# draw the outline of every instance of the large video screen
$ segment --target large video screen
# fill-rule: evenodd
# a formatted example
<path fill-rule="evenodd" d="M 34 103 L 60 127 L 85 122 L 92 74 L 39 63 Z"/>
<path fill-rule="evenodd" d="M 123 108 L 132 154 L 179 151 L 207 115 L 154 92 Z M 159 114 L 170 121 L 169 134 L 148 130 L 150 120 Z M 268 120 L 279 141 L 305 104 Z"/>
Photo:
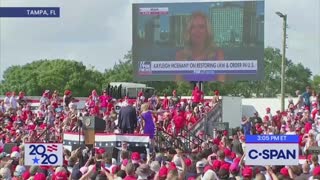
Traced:
<path fill-rule="evenodd" d="M 132 50 L 135 80 L 140 81 L 218 81 L 241 80 L 258 80 L 263 79 L 264 75 L 263 61 L 264 51 L 264 1 L 237 1 L 229 2 L 210 2 L 188 3 L 167 3 L 133 4 L 133 45 Z"/>

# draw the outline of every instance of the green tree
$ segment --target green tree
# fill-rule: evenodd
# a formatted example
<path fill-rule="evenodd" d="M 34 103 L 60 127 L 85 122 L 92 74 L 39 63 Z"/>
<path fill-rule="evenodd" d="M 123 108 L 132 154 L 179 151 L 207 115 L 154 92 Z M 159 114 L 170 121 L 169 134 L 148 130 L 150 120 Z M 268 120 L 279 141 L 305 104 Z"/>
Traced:
<path fill-rule="evenodd" d="M 93 88 L 94 89 L 101 90 L 103 77 L 101 73 L 93 69 L 88 69 L 81 62 L 59 59 L 54 60 L 44 60 L 34 61 L 25 65 L 21 66 L 13 66 L 9 68 L 5 71 L 3 75 L 4 79 L 1 85 L 1 93 L 8 91 L 24 91 L 27 95 L 32 96 L 37 96 L 41 95 L 43 91 L 47 89 L 52 90 L 58 90 L 62 94 L 65 89 L 72 89 L 74 96 L 87 96 Z"/>
<path fill-rule="evenodd" d="M 115 64 L 112 69 L 106 69 L 103 75 L 104 79 L 104 85 L 106 86 L 107 83 L 114 82 L 133 82 L 133 71 L 132 58 L 132 54 L 130 50 L 123 58 L 124 59 L 117 61 L 119 62 Z"/>
<path fill-rule="evenodd" d="M 315 75 L 313 78 L 312 85 L 316 90 L 319 94 L 320 90 L 320 75 Z"/>
<path fill-rule="evenodd" d="M 61 92 L 67 89 L 71 89 L 76 96 L 87 96 L 93 88 L 99 90 L 106 87 L 109 82 L 133 82 L 133 75 L 132 54 L 129 50 L 121 60 L 120 60 L 110 69 L 106 69 L 104 73 L 100 73 L 92 68 L 87 68 L 81 62 L 64 60 L 59 59 L 55 60 L 43 60 L 37 61 L 21 66 L 13 66 L 7 69 L 3 74 L 4 79 L 0 86 L 0 92 L 3 93 L 7 91 L 18 91 L 23 90 L 29 95 L 40 95 L 46 89 L 57 90 Z M 264 58 L 265 78 L 260 81 L 240 81 L 220 83 L 221 82 L 208 82 L 204 84 L 206 95 L 213 95 L 213 90 L 219 90 L 221 95 L 225 95 L 249 97 L 255 96 L 260 97 L 274 97 L 280 93 L 281 71 L 281 55 L 280 50 L 269 47 L 265 49 Z M 319 88 L 320 80 L 320 75 L 314 76 L 313 81 L 310 78 L 312 74 L 310 70 L 301 64 L 294 64 L 291 60 L 286 59 L 286 82 L 285 93 L 294 95 L 295 90 L 303 90 L 308 84 L 313 83 L 313 86 Z M 156 89 L 158 95 L 162 95 L 166 94 L 170 96 L 175 88 L 179 95 L 190 95 L 192 90 L 193 85 L 188 82 L 175 82 L 171 81 L 165 82 L 155 82 L 146 82 L 147 85 Z"/>
<path fill-rule="evenodd" d="M 259 97 L 275 97 L 276 95 L 281 93 L 281 62 L 282 56 L 279 49 L 275 49 L 270 47 L 265 49 L 264 54 L 264 60 L 265 78 L 260 81 L 244 81 L 232 82 L 231 85 L 227 82 L 224 89 L 228 92 L 226 93 L 237 96 L 251 97 L 253 95 Z M 286 58 L 285 81 L 285 90 L 286 94 L 294 95 L 296 90 L 303 90 L 310 82 L 310 78 L 312 74 L 310 70 L 301 64 L 295 64 L 290 60 Z"/>

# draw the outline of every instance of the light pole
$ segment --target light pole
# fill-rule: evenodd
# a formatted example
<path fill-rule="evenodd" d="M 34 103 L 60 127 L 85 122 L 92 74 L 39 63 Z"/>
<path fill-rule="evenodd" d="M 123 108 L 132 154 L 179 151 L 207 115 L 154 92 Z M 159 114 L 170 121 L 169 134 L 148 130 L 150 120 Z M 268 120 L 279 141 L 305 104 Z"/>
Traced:
<path fill-rule="evenodd" d="M 282 53 L 282 57 L 281 74 L 281 109 L 282 113 L 284 111 L 285 101 L 285 66 L 286 66 L 285 62 L 286 44 L 286 37 L 287 19 L 287 15 L 280 12 L 276 12 L 276 13 L 279 17 L 283 19 L 283 36 Z"/>

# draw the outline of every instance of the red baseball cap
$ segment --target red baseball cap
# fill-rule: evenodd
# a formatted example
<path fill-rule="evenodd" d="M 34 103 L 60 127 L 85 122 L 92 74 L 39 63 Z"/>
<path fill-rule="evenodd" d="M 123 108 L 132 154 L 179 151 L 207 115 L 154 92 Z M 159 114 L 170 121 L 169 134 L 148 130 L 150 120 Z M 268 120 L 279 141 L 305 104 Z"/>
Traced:
<path fill-rule="evenodd" d="M 14 146 L 14 148 L 13 146 L 11 152 L 16 152 L 14 151 L 20 152 L 20 148 L 18 146 Z"/>
<path fill-rule="evenodd" d="M 46 180 L 46 176 L 42 173 L 38 173 L 34 176 L 34 180 Z"/>
<path fill-rule="evenodd" d="M 127 160 L 129 159 L 125 159 L 122 161 L 122 165 L 125 167 L 126 167 L 129 161 Z"/>
<path fill-rule="evenodd" d="M 214 160 L 212 164 L 213 165 L 213 169 L 216 170 L 220 169 L 221 163 L 222 162 L 218 160 Z"/>
<path fill-rule="evenodd" d="M 230 172 L 238 172 L 239 170 L 239 165 L 236 163 L 232 163 L 230 166 Z"/>
<path fill-rule="evenodd" d="M 212 170 L 213 171 L 214 170 L 212 166 L 208 165 L 206 167 L 205 165 L 204 172 L 205 174 L 208 170 Z"/>
<path fill-rule="evenodd" d="M 169 171 L 174 170 L 178 169 L 177 168 L 175 163 L 171 162 L 170 161 L 168 169 Z"/>
<path fill-rule="evenodd" d="M 253 171 L 252 168 L 249 167 L 245 167 L 242 172 L 243 177 L 250 177 L 250 179 L 253 175 Z"/>
<path fill-rule="evenodd" d="M 189 167 L 193 164 L 192 163 L 191 159 L 187 158 L 184 160 L 186 166 Z"/>
<path fill-rule="evenodd" d="M 225 156 L 227 157 L 231 156 L 232 151 L 230 149 L 226 148 L 225 147 L 224 152 Z"/>
<path fill-rule="evenodd" d="M 320 166 L 318 166 L 314 168 L 313 172 L 313 176 L 319 176 L 320 174 Z"/>
<path fill-rule="evenodd" d="M 230 164 L 228 163 L 224 163 L 220 168 L 220 170 L 225 169 L 223 170 L 229 171 L 230 167 Z"/>
<path fill-rule="evenodd" d="M 239 164 L 241 160 L 241 158 L 237 157 L 238 158 L 234 158 L 233 163 Z"/>
<path fill-rule="evenodd" d="M 164 166 L 162 166 L 159 171 L 159 177 L 166 177 L 168 173 L 168 168 L 167 168 Z"/>
<path fill-rule="evenodd" d="M 68 180 L 68 176 L 67 173 L 62 171 L 63 172 L 59 172 L 57 173 L 53 176 L 53 180 Z"/>
<path fill-rule="evenodd" d="M 29 179 L 31 175 L 30 176 L 30 171 L 25 171 L 22 176 L 23 180 L 25 180 Z"/>
<path fill-rule="evenodd" d="M 283 167 L 280 171 L 280 175 L 281 174 L 284 176 L 289 176 L 289 172 L 287 168 Z"/>
<path fill-rule="evenodd" d="M 131 159 L 136 161 L 140 161 L 141 159 L 140 154 L 137 152 L 133 152 L 131 156 Z"/>

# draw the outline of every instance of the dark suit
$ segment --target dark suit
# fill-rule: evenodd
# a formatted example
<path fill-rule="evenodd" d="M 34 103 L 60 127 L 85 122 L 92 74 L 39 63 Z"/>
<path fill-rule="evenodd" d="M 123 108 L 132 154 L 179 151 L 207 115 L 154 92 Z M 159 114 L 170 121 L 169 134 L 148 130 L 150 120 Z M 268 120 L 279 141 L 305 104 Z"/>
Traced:
<path fill-rule="evenodd" d="M 232 150 L 233 152 L 238 153 L 242 155 L 243 155 L 244 152 L 243 151 L 241 142 L 238 140 L 234 140 L 232 143 Z"/>
<path fill-rule="evenodd" d="M 137 116 L 135 108 L 129 105 L 124 107 L 123 107 L 120 109 L 118 121 L 118 125 L 121 131 L 121 133 L 134 133 L 134 129 L 137 127 Z"/>

